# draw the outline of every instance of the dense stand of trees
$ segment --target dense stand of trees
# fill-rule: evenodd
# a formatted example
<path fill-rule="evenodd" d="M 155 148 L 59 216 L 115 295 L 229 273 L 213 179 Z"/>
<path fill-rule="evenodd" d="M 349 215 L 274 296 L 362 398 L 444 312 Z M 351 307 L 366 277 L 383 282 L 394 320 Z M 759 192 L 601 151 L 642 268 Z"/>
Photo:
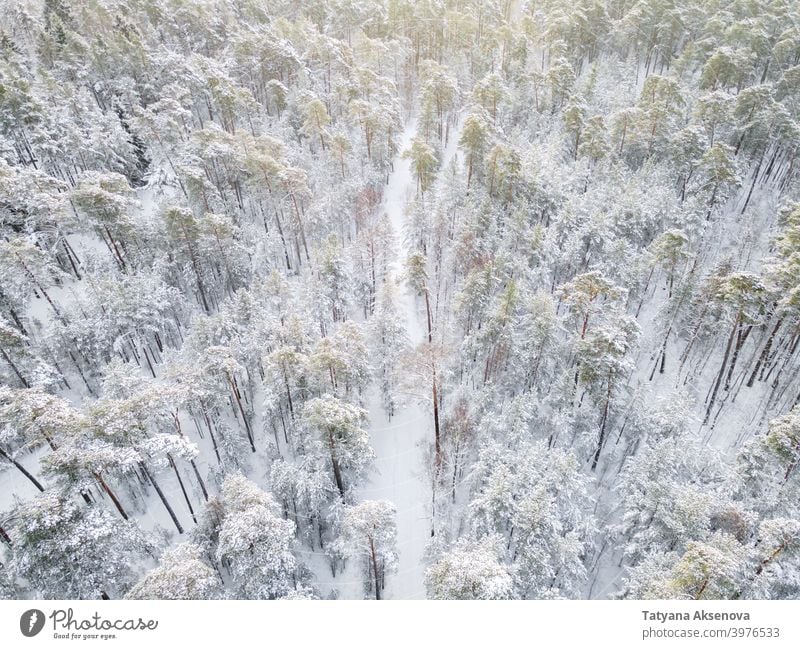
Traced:
<path fill-rule="evenodd" d="M 764 0 L 545 0 L 384 0 L 295 2 L 41 0 L 0 3 L 0 480 L 8 492 L 0 502 L 0 597 L 326 598 L 355 571 L 368 598 L 391 594 L 392 574 L 420 568 L 404 565 L 395 504 L 359 494 L 376 468 L 369 413 L 382 408 L 387 418 L 417 407 L 428 437 L 414 474 L 421 495 L 419 527 L 428 550 L 418 586 L 432 598 L 650 597 L 665 598 L 771 598 L 800 596 L 800 204 L 797 155 L 800 142 L 800 16 L 796 3 Z M 403 192 L 401 227 L 387 215 L 386 184 Z"/>

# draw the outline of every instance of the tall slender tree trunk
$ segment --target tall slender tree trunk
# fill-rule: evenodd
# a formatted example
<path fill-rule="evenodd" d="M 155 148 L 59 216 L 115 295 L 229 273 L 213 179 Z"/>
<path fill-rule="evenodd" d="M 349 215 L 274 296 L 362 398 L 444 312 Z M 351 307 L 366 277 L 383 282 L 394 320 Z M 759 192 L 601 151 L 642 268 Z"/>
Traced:
<path fill-rule="evenodd" d="M 307 261 L 310 261 L 309 251 L 308 248 L 306 238 L 304 225 L 297 202 L 295 195 L 291 192 L 291 197 L 297 221 L 301 239 Z"/>
<path fill-rule="evenodd" d="M 59 235 L 62 237 L 61 241 L 68 260 L 73 272 L 78 280 L 83 279 L 78 269 L 75 261 L 71 252 L 71 248 L 68 243 L 66 239 L 62 234 Z"/>
<path fill-rule="evenodd" d="M 204 407 L 203 406 L 202 411 L 203 417 L 209 432 L 210 437 L 212 441 L 212 445 L 219 465 L 221 465 L 221 458 L 219 452 L 219 448 L 215 437 L 210 419 Z"/>
<path fill-rule="evenodd" d="M 7 453 L 4 449 L 0 448 L 0 457 L 4 458 L 15 466 L 40 492 L 46 491 L 39 481 L 18 462 Z"/>
<path fill-rule="evenodd" d="M 432 370 L 432 391 L 433 409 L 435 442 L 435 462 L 437 477 L 442 460 L 441 451 L 439 405 L 439 400 L 435 359 L 433 359 Z M 426 309 L 428 343 L 432 345 L 432 317 L 428 290 L 425 288 L 424 293 Z"/>
<path fill-rule="evenodd" d="M 181 225 L 187 249 L 196 279 L 203 306 L 206 313 L 210 313 L 210 309 L 201 277 L 194 249 L 184 226 Z"/>
<path fill-rule="evenodd" d="M 192 467 L 199 484 L 201 491 L 206 502 L 210 499 L 204 482 L 193 458 L 190 462 Z"/>
<path fill-rule="evenodd" d="M 94 473 L 94 477 L 98 482 L 103 490 L 109 497 L 124 520 L 129 520 L 129 517 L 118 498 L 110 488 L 100 474 L 101 473 Z"/>
<path fill-rule="evenodd" d="M 121 254 L 116 242 L 111 233 L 107 225 L 103 224 L 103 228 L 105 232 L 108 237 L 114 253 L 120 266 L 120 269 L 124 272 L 126 272 L 127 267 L 125 262 Z"/>
<path fill-rule="evenodd" d="M 328 429 L 328 442 L 335 482 L 343 502 L 345 497 L 345 492 L 340 467 L 336 453 L 336 445 L 333 436 L 332 431 Z"/>
<path fill-rule="evenodd" d="M 709 221 L 713 210 L 713 208 L 716 202 L 716 197 L 718 190 L 718 186 L 719 185 L 715 184 L 711 197 L 709 201 L 708 208 L 706 216 L 706 220 Z"/>
<path fill-rule="evenodd" d="M 289 257 L 288 250 L 278 209 L 273 199 L 272 203 L 275 214 L 276 223 L 281 240 L 288 271 L 291 270 L 291 265 Z M 270 195 L 272 198 L 272 189 L 268 174 L 265 171 L 263 172 L 266 185 Z"/>
<path fill-rule="evenodd" d="M 611 378 L 609 375 L 608 383 L 607 394 L 604 406 L 597 448 L 593 458 L 592 467 L 591 465 L 592 472 L 596 469 L 605 440 L 608 416 L 612 391 L 612 383 Z"/>
<path fill-rule="evenodd" d="M 165 496 L 161 488 L 149 471 L 143 461 L 139 461 L 140 468 L 149 481 L 153 486 L 171 518 L 179 534 L 183 534 L 184 530 L 177 518 L 175 513 Z"/>
<path fill-rule="evenodd" d="M 732 378 L 741 349 L 746 341 L 752 329 L 752 325 L 750 324 L 744 332 L 740 329 L 737 335 L 736 343 L 729 367 L 726 377 L 724 389 L 729 390 Z"/>
<path fill-rule="evenodd" d="M 432 373 L 432 390 L 433 408 L 435 440 L 435 462 L 437 477 L 442 463 L 440 425 L 437 378 L 435 364 Z"/>
<path fill-rule="evenodd" d="M 183 495 L 191 516 L 195 524 L 197 524 L 197 519 L 195 513 L 179 471 L 175 462 L 171 455 L 168 452 L 167 456 L 169 463 L 175 474 Z"/>
<path fill-rule="evenodd" d="M 6 362 L 9 365 L 20 380 L 25 388 L 29 388 L 31 387 L 28 381 L 22 374 L 19 369 L 16 365 L 11 359 L 6 352 L 1 346 L 0 349 L 0 354 Z"/>
<path fill-rule="evenodd" d="M 739 325 L 741 317 L 741 312 L 738 312 L 728 339 L 723 357 L 722 363 L 709 399 L 709 403 L 704 417 L 703 424 L 708 423 L 713 406 L 726 369 L 728 360 Z"/>
<path fill-rule="evenodd" d="M 41 294 L 43 295 L 55 314 L 62 323 L 62 324 L 67 325 L 67 321 L 66 320 L 47 292 L 30 269 L 27 266 L 22 259 L 17 256 L 19 262 L 25 273 L 29 278 Z"/>
<path fill-rule="evenodd" d="M 775 336 L 783 323 L 783 318 L 779 318 L 769 336 L 765 346 L 760 355 L 746 385 L 748 387 L 752 387 L 762 366 L 770 354 Z"/>
<path fill-rule="evenodd" d="M 252 432 L 250 425 L 242 404 L 239 391 L 234 381 L 230 376 L 226 375 L 240 412 L 245 426 L 248 439 L 253 453 L 255 453 L 256 449 Z"/>
<path fill-rule="evenodd" d="M 284 364 L 283 371 L 284 381 L 286 389 L 288 406 L 290 414 L 291 419 L 294 420 L 294 410 L 290 387 L 288 378 L 288 374 Z"/>
<path fill-rule="evenodd" d="M 372 567 L 373 575 L 374 579 L 375 599 L 379 600 L 381 599 L 380 592 L 380 586 L 378 568 L 374 539 L 370 537 L 370 547 Z"/>
<path fill-rule="evenodd" d="M 766 151 L 766 147 L 762 152 L 754 172 L 753 175 L 753 179 L 751 184 L 744 204 L 739 214 L 744 214 L 744 213 L 748 206 L 758 179 L 759 174 L 764 158 Z"/>

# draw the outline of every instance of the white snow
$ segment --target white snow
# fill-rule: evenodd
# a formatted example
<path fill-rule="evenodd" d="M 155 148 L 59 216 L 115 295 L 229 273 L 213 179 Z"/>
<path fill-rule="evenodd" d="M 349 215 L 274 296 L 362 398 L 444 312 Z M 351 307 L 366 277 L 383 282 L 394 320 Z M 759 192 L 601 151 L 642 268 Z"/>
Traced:
<path fill-rule="evenodd" d="M 375 469 L 370 480 L 355 493 L 360 500 L 388 500 L 396 506 L 398 566 L 396 572 L 387 576 L 384 598 L 389 599 L 424 599 L 425 549 L 431 538 L 431 484 L 425 468 L 426 450 L 433 442 L 433 420 L 430 408 L 410 398 L 390 421 L 381 406 L 377 390 L 373 390 L 368 401 L 371 441 L 376 456 Z M 411 252 L 404 235 L 405 209 L 416 188 L 409 161 L 398 155 L 384 193 L 383 209 L 388 216 L 399 245 L 389 270 L 400 288 L 398 310 L 403 316 L 410 343 L 416 345 L 424 341 L 426 328 L 423 303 L 402 282 L 404 262 Z M 358 578 L 360 567 L 349 565 L 341 579 L 326 583 L 325 587 L 336 586 L 340 597 L 362 597 L 362 581 Z M 439 169 L 445 169 L 455 155 L 461 124 L 461 120 L 451 132 Z M 400 154 L 409 147 L 417 128 L 416 119 L 410 119 L 398 142 Z"/>

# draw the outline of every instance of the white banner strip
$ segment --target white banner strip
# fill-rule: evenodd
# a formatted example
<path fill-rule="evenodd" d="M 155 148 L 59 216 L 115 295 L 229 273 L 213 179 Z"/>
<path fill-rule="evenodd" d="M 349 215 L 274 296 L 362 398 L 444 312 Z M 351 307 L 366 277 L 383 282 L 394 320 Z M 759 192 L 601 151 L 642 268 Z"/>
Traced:
<path fill-rule="evenodd" d="M 93 646 L 98 643 L 111 647 L 244 647 L 248 646 L 371 649 L 389 646 L 415 649 L 461 647 L 613 647 L 682 646 L 689 647 L 800 647 L 800 604 L 796 601 L 741 601 L 735 602 L 631 601 L 435 602 L 399 601 L 211 601 L 189 602 L 121 601 L 86 602 L 32 601 L 0 601 L 0 647 Z"/>

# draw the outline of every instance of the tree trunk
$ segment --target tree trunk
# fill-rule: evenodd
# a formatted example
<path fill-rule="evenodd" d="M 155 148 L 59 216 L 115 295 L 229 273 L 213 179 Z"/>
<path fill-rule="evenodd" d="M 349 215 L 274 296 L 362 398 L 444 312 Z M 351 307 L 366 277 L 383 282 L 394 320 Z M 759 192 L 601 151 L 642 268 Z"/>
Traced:
<path fill-rule="evenodd" d="M 744 204 L 739 214 L 743 214 L 748 206 L 758 179 L 758 177 L 763 161 L 766 151 L 766 147 L 762 152 L 754 172 L 753 175 L 753 179 Z"/>
<path fill-rule="evenodd" d="M 438 471 L 441 464 L 440 424 L 439 417 L 438 391 L 437 382 L 436 367 L 434 358 L 432 368 L 432 388 L 433 410 L 435 434 L 435 464 L 438 477 Z M 424 292 L 426 311 L 428 341 L 432 345 L 432 317 L 428 290 L 425 287 Z"/>
<path fill-rule="evenodd" d="M 694 598 L 695 600 L 699 600 L 703 593 L 706 589 L 709 583 L 709 577 L 705 577 L 705 578 L 699 589 L 695 595 Z"/>
<path fill-rule="evenodd" d="M 605 402 L 602 418 L 597 448 L 593 460 L 591 468 L 593 472 L 596 469 L 603 446 L 605 441 L 605 437 L 608 417 L 609 408 L 612 391 L 611 377 L 609 377 L 608 383 L 607 396 Z"/>
<path fill-rule="evenodd" d="M 439 413 L 438 395 L 436 369 L 435 365 L 434 365 L 432 373 L 432 388 L 433 410 L 435 433 L 435 458 L 436 474 L 438 475 L 441 464 L 440 424 Z"/>
<path fill-rule="evenodd" d="M 203 285 L 196 257 L 194 250 L 184 226 L 182 226 L 182 229 L 187 248 L 195 275 L 203 306 L 206 313 L 210 313 L 210 309 L 208 303 Z"/>
<path fill-rule="evenodd" d="M 784 541 L 772 552 L 770 556 L 762 561 L 756 570 L 755 574 L 757 576 L 761 574 L 766 566 L 768 566 L 786 547 L 786 542 Z"/>
<path fill-rule="evenodd" d="M 251 428 L 242 404 L 239 391 L 235 384 L 233 379 L 230 376 L 226 375 L 234 396 L 243 420 L 250 445 L 253 453 L 257 452 L 254 444 L 254 440 Z"/>
<path fill-rule="evenodd" d="M 108 237 L 114 253 L 120 265 L 120 269 L 124 272 L 126 272 L 127 268 L 126 264 L 120 252 L 116 242 L 113 237 L 107 225 L 102 226 Z"/>
<path fill-rule="evenodd" d="M 460 444 L 461 443 L 457 442 L 453 454 L 453 469 L 451 491 L 451 498 L 454 505 L 456 501 L 456 493 L 457 479 L 459 467 L 459 456 Z"/>
<path fill-rule="evenodd" d="M 783 323 L 783 318 L 779 318 L 775 326 L 771 332 L 754 368 L 747 382 L 747 387 L 752 387 L 761 368 L 766 359 L 768 358 L 773 344 L 774 338 Z"/>
<path fill-rule="evenodd" d="M 741 349 L 752 330 L 752 325 L 750 325 L 744 332 L 740 329 L 737 335 L 737 339 L 730 365 L 727 374 L 724 388 L 726 391 L 730 389 L 730 384 L 732 377 Z"/>
<path fill-rule="evenodd" d="M 168 460 L 176 476 L 183 495 L 191 516 L 195 524 L 197 524 L 197 519 L 194 510 L 187 493 L 186 489 L 175 462 L 170 453 L 167 453 Z"/>
<path fill-rule="evenodd" d="M 294 420 L 294 410 L 290 387 L 289 383 L 288 376 L 284 365 L 283 371 L 284 379 L 287 395 L 287 401 L 291 419 Z"/>
<path fill-rule="evenodd" d="M 742 313 L 738 313 L 727 342 L 721 366 L 719 372 L 715 381 L 703 422 L 704 426 L 708 421 L 720 386 L 724 375 L 730 353 L 739 325 L 739 321 Z"/>
<path fill-rule="evenodd" d="M 176 516 L 174 511 L 169 503 L 160 487 L 148 470 L 144 462 L 140 461 L 139 466 L 156 491 L 158 495 L 168 512 L 179 534 L 183 534 L 184 531 Z"/>
<path fill-rule="evenodd" d="M 200 487 L 205 501 L 207 502 L 209 499 L 208 493 L 204 482 L 201 477 L 198 469 L 194 460 L 192 459 L 190 462 Z"/>
<path fill-rule="evenodd" d="M 9 455 L 4 449 L 0 448 L 0 457 L 4 458 L 13 464 L 28 480 L 32 482 L 37 489 L 41 492 L 44 492 L 45 490 L 41 483 L 18 462 Z"/>
<path fill-rule="evenodd" d="M 374 580 L 375 596 L 375 600 L 380 600 L 380 589 L 378 569 L 374 539 L 370 538 L 370 545 L 372 568 Z"/>
<path fill-rule="evenodd" d="M 336 453 L 336 445 L 332 430 L 328 429 L 327 432 L 329 451 L 332 463 L 332 466 L 336 485 L 340 493 L 341 498 L 344 501 L 345 494 L 341 471 Z"/>
<path fill-rule="evenodd" d="M 103 490 L 109 497 L 124 520 L 129 520 L 129 516 L 123 508 L 121 503 L 112 491 L 99 473 L 94 473 L 94 477 L 98 482 Z"/>
<path fill-rule="evenodd" d="M 301 239 L 307 261 L 310 261 L 310 257 L 306 240 L 304 224 L 301 216 L 295 195 L 291 192 L 291 197 L 297 221 Z"/>
<path fill-rule="evenodd" d="M 25 388 L 29 388 L 31 387 L 29 383 L 21 373 L 17 366 L 13 362 L 4 349 L 0 346 L 0 354 L 3 358 L 9 365 L 20 380 Z"/>
<path fill-rule="evenodd" d="M 19 262 L 21 266 L 34 285 L 45 298 L 62 324 L 67 325 L 67 321 L 63 316 L 52 300 L 47 292 L 32 272 L 22 260 L 17 256 Z"/>
<path fill-rule="evenodd" d="M 221 460 L 218 445 L 215 437 L 213 431 L 212 425 L 205 408 L 202 408 L 202 412 L 204 420 L 208 429 L 210 437 L 212 441 L 212 445 L 219 465 L 221 465 Z"/>
<path fill-rule="evenodd" d="M 284 234 L 282 225 L 277 207 L 275 207 L 273 202 L 273 207 L 275 211 L 275 215 L 276 223 L 281 240 L 288 270 L 291 270 L 291 265 L 288 253 L 288 250 Z M 268 190 L 272 196 L 272 191 L 266 171 L 264 175 Z"/>
<path fill-rule="evenodd" d="M 716 196 L 718 189 L 718 185 L 715 184 L 709 203 L 706 218 L 707 221 L 710 220 L 711 214 L 716 201 Z"/>

